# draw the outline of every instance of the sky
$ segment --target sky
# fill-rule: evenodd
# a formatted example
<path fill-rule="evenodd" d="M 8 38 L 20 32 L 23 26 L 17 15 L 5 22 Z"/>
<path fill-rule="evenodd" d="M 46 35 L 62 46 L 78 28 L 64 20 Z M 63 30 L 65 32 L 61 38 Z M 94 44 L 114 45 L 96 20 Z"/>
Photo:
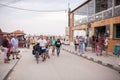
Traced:
<path fill-rule="evenodd" d="M 25 9 L 34 10 L 36 11 L 31 11 L 21 10 L 10 8 L 3 6 L 0 5 L 0 28 L 1 28 L 3 32 L 11 32 L 19 29 L 20 30 L 24 31 L 26 34 L 37 35 L 43 34 L 44 35 L 65 35 L 65 30 L 67 26 L 68 28 L 68 14 L 66 10 L 68 10 L 68 3 L 70 3 L 70 8 L 73 9 L 80 5 L 81 4 L 87 0 L 0 0 L 0 4 L 4 4 L 6 5 L 15 7 Z M 61 11 L 59 12 L 54 12 L 55 11 Z M 43 11 L 41 12 L 36 12 L 38 11 Z M 49 12 L 52 11 L 54 11 L 53 12 Z M 46 11 L 48 12 L 43 12 Z"/>

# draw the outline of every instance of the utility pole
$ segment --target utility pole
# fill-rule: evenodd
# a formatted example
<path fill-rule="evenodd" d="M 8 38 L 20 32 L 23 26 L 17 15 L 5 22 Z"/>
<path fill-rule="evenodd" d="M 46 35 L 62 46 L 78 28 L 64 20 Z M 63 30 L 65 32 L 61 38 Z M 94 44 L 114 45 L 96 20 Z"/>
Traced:
<path fill-rule="evenodd" d="M 70 3 L 68 3 L 68 28 L 69 29 L 68 32 L 69 30 L 68 34 L 69 32 L 68 36 L 70 40 Z"/>
<path fill-rule="evenodd" d="M 70 3 L 68 3 L 68 27 L 70 27 Z"/>

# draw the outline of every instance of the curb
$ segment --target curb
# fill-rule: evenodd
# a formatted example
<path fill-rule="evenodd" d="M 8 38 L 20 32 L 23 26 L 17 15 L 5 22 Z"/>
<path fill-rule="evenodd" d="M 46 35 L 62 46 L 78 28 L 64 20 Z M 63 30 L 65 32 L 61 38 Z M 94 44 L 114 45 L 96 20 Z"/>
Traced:
<path fill-rule="evenodd" d="M 3 80 L 7 80 L 10 74 L 13 70 L 21 58 L 23 56 L 21 55 L 20 54 L 20 59 L 19 58 L 15 64 L 6 75 Z"/>
<path fill-rule="evenodd" d="M 80 54 L 81 55 L 76 54 L 78 53 L 64 48 L 63 49 L 63 50 L 75 55 L 82 57 L 86 59 L 94 62 L 100 64 L 104 66 L 112 69 L 118 71 L 120 71 L 120 67 L 118 66 L 107 63 L 105 63 L 101 61 L 88 56 Z"/>

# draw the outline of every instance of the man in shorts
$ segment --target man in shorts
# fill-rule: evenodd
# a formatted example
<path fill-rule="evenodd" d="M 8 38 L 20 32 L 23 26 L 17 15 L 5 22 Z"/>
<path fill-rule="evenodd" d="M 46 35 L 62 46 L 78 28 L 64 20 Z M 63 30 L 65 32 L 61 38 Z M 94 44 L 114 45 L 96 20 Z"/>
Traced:
<path fill-rule="evenodd" d="M 41 48 L 40 53 L 41 53 L 41 57 L 44 59 L 41 61 L 45 61 L 46 59 L 46 46 L 47 42 L 46 39 L 44 39 L 43 35 L 41 35 L 39 41 L 38 39 L 37 44 L 38 42 Z"/>
<path fill-rule="evenodd" d="M 13 54 L 13 61 L 15 59 L 14 56 L 15 55 L 16 55 L 16 59 L 19 59 L 18 54 L 19 53 L 18 46 L 18 40 L 16 35 L 14 35 L 13 37 L 12 35 L 11 42 L 13 51 L 12 56 Z"/>

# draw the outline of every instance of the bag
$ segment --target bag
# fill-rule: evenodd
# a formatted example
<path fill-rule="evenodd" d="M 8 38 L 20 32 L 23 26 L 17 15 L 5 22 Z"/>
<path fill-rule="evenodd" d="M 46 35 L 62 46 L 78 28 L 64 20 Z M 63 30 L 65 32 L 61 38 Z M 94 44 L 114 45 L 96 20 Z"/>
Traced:
<path fill-rule="evenodd" d="M 10 55 L 10 53 L 7 53 L 7 57 L 11 56 Z"/>
<path fill-rule="evenodd" d="M 35 44 L 37 45 L 33 46 L 33 50 L 38 51 L 42 50 L 40 49 L 42 48 L 38 45 L 40 44 Z"/>
<path fill-rule="evenodd" d="M 34 56 L 36 52 L 34 51 L 36 50 L 32 50 L 32 53 Z"/>

